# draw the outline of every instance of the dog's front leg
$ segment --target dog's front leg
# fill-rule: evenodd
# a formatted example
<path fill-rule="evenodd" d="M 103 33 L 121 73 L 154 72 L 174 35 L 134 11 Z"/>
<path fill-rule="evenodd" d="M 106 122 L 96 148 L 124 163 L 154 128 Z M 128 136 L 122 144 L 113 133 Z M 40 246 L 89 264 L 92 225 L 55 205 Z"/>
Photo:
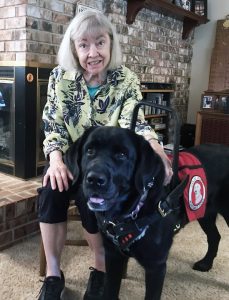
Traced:
<path fill-rule="evenodd" d="M 104 240 L 105 253 L 106 267 L 106 278 L 104 296 L 104 300 L 118 300 L 122 277 L 123 277 L 123 271 L 124 271 L 127 264 L 128 258 L 121 253 L 112 242 L 108 240 Z"/>
<path fill-rule="evenodd" d="M 166 263 L 156 266 L 151 267 L 153 268 L 146 268 L 145 273 L 145 300 L 160 300 L 163 287 L 164 280 L 166 272 Z"/>
<path fill-rule="evenodd" d="M 168 226 L 167 222 L 163 220 L 163 222 L 158 222 L 156 226 L 150 227 L 143 238 L 133 244 L 132 251 L 133 255 L 140 264 L 145 270 L 145 300 L 160 300 L 162 292 L 164 280 L 166 272 L 166 264 L 168 255 L 172 242 L 173 230 L 173 226 Z"/>

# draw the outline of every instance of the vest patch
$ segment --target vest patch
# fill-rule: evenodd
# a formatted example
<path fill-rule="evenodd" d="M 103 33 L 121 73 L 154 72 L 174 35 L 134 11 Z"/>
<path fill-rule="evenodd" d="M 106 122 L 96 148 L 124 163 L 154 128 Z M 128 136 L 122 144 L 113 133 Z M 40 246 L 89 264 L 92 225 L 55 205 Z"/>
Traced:
<path fill-rule="evenodd" d="M 189 178 L 187 185 L 183 193 L 186 211 L 189 221 L 192 221 L 203 217 L 205 213 L 206 208 L 207 196 L 207 181 L 205 171 L 201 163 L 197 157 L 190 153 L 185 151 L 179 153 L 178 172 L 178 176 L 180 180 L 183 180 L 187 175 Z"/>

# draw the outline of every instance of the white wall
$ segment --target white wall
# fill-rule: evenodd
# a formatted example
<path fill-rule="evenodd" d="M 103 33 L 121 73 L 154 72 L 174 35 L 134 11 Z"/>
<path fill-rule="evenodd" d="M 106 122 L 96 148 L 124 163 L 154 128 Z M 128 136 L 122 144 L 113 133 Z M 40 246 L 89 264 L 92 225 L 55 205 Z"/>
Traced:
<path fill-rule="evenodd" d="M 196 112 L 200 109 L 201 95 L 208 87 L 210 65 L 212 50 L 214 47 L 215 41 L 216 21 L 221 19 L 225 19 L 227 15 L 229 15 L 229 0 L 208 0 L 208 19 L 211 21 L 206 24 L 196 27 L 195 32 L 193 50 L 192 68 L 191 73 L 190 91 L 187 123 L 195 124 L 196 120 Z"/>

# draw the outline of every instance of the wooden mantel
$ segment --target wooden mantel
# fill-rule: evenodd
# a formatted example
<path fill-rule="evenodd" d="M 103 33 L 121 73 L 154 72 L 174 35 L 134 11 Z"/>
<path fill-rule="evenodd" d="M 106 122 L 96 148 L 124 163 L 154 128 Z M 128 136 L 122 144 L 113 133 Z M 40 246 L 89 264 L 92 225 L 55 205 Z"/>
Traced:
<path fill-rule="evenodd" d="M 191 11 L 186 10 L 172 3 L 168 0 L 127 0 L 127 13 L 126 20 L 127 24 L 133 24 L 137 15 L 140 10 L 144 8 L 152 10 L 162 14 L 167 15 L 176 19 L 183 21 L 183 29 L 182 38 L 184 39 L 188 38 L 189 35 L 193 28 L 200 25 L 208 22 L 207 16 L 201 16 Z"/>

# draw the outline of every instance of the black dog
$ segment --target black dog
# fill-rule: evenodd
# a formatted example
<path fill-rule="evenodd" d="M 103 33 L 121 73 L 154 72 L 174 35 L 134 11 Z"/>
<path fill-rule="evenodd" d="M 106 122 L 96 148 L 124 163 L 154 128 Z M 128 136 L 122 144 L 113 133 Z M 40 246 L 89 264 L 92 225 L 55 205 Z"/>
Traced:
<path fill-rule="evenodd" d="M 145 299 L 160 299 L 166 270 L 166 263 L 169 251 L 172 244 L 177 217 L 187 220 L 184 207 L 179 196 L 175 192 L 175 208 L 179 202 L 179 209 L 174 211 L 166 205 L 168 204 L 164 199 L 168 198 L 163 186 L 164 172 L 164 167 L 160 157 L 156 154 L 144 138 L 127 129 L 111 127 L 90 128 L 67 152 L 65 158 L 66 163 L 74 175 L 76 184 L 81 187 L 89 208 L 95 212 L 100 230 L 103 236 L 106 256 L 106 262 L 107 278 L 104 299 L 117 300 L 121 282 L 123 269 L 129 257 L 134 257 L 145 270 Z M 208 250 L 206 256 L 200 261 L 195 264 L 195 268 L 204 271 L 209 270 L 217 253 L 220 236 L 215 223 L 217 214 L 221 213 L 229 226 L 229 203 L 228 199 L 229 191 L 229 148 L 221 146 L 197 146 L 190 150 L 198 156 L 205 168 L 208 182 L 208 201 L 205 216 L 198 221 L 208 238 Z"/>

